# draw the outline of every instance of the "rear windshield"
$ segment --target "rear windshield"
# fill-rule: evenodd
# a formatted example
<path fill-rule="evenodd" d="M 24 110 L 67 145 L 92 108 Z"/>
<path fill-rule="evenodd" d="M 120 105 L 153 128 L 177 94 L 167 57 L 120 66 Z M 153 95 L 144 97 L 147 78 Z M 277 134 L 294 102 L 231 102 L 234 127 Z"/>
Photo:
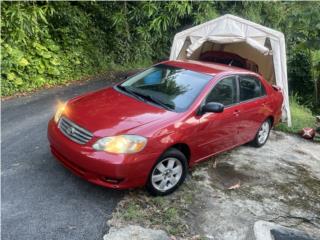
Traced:
<path fill-rule="evenodd" d="M 128 93 L 136 94 L 145 99 L 173 111 L 181 112 L 186 110 L 200 93 L 204 87 L 213 77 L 213 76 L 185 69 L 162 64 L 154 66 L 130 78 L 119 86 L 124 90 L 127 90 Z"/>

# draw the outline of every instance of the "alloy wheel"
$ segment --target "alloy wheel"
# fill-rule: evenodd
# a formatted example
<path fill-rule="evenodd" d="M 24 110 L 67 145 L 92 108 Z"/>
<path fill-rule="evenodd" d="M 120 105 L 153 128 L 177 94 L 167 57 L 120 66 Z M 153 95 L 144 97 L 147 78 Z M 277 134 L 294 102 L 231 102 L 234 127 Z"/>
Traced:
<path fill-rule="evenodd" d="M 270 129 L 270 125 L 268 121 L 265 121 L 260 128 L 258 134 L 258 140 L 259 144 L 264 144 L 268 137 Z"/>
<path fill-rule="evenodd" d="M 178 159 L 173 157 L 169 157 L 164 159 L 157 164 L 154 169 L 151 176 L 151 182 L 154 188 L 158 190 L 159 191 L 164 192 L 169 190 L 176 186 L 181 178 L 183 173 L 183 167 L 181 161 Z"/>

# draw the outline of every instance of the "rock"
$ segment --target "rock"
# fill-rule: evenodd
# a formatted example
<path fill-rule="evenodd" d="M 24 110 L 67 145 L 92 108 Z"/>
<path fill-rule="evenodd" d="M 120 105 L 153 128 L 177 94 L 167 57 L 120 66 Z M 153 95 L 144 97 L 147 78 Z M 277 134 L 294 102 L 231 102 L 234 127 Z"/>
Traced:
<path fill-rule="evenodd" d="M 106 240 L 129 240 L 127 239 L 134 240 L 170 240 L 169 236 L 162 230 L 157 230 L 149 229 L 138 226 L 132 225 L 130 225 L 125 227 L 117 229 L 118 228 L 110 228 L 110 229 L 109 233 L 104 236 L 103 239 Z"/>
<path fill-rule="evenodd" d="M 271 240 L 275 239 L 284 240 L 316 240 L 312 238 L 308 235 L 308 234 L 302 231 L 290 228 L 285 227 L 271 222 L 269 222 L 259 220 L 259 221 L 255 222 L 254 227 L 254 232 L 256 239 L 257 240 Z"/>

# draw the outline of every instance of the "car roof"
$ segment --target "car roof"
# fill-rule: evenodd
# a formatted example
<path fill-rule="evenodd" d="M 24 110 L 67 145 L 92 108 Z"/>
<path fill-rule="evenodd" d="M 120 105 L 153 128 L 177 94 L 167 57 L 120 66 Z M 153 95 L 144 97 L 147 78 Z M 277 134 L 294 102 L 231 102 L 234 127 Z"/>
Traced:
<path fill-rule="evenodd" d="M 190 70 L 203 73 L 208 74 L 213 76 L 220 73 L 248 73 L 256 75 L 257 74 L 246 69 L 243 69 L 238 67 L 230 66 L 222 64 L 208 62 L 192 60 L 168 60 L 170 61 L 165 61 L 161 63 Z"/>

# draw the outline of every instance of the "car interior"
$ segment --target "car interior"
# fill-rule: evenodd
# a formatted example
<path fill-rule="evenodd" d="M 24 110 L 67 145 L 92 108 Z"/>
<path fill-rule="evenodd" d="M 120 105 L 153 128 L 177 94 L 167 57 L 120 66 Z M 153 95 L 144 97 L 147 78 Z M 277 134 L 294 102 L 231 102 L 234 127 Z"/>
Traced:
<path fill-rule="evenodd" d="M 231 105 L 232 104 L 236 102 L 236 95 L 237 97 L 236 90 L 235 78 L 231 77 L 222 80 L 214 87 L 208 96 L 206 100 L 207 104 L 209 102 L 217 102 L 221 103 L 225 106 Z"/>
<path fill-rule="evenodd" d="M 263 94 L 262 89 L 260 81 L 251 77 L 242 76 L 241 75 L 239 84 L 240 86 L 240 100 L 243 101 L 259 97 Z"/>
<path fill-rule="evenodd" d="M 258 73 L 259 69 L 258 65 L 254 62 L 248 59 L 243 58 L 240 56 L 236 54 L 228 52 L 220 51 L 208 51 L 201 54 L 199 60 L 202 61 L 216 63 L 228 65 L 250 70 L 251 71 Z"/>

